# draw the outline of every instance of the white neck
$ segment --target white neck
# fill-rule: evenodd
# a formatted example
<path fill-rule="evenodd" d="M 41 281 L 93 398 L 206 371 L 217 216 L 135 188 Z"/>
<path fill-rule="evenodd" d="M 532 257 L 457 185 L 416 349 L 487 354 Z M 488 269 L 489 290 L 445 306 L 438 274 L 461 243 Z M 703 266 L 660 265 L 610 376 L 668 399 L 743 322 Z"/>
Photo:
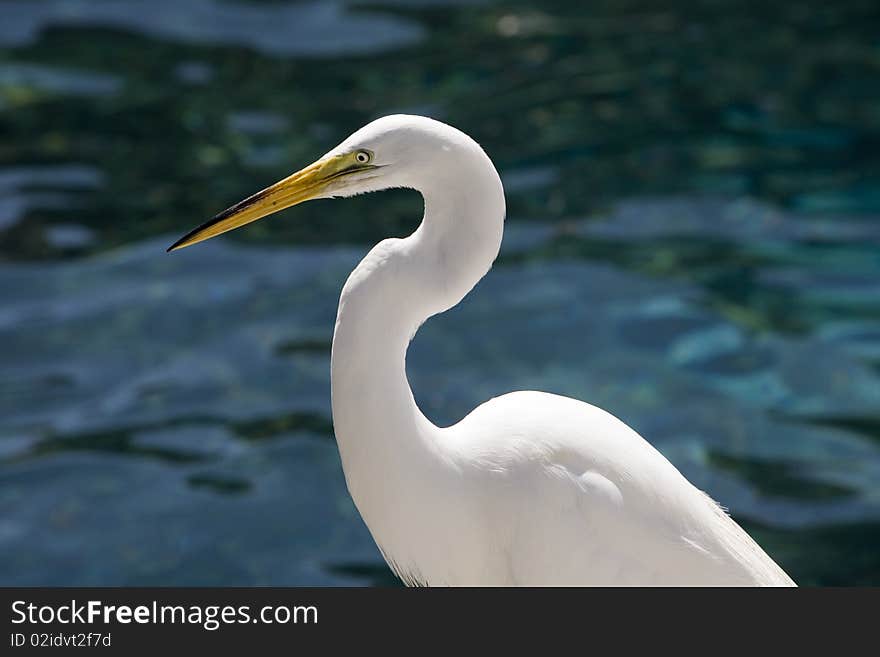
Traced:
<path fill-rule="evenodd" d="M 502 184 L 489 158 L 476 145 L 455 153 L 455 166 L 439 167 L 430 180 L 414 186 L 422 193 L 426 208 L 421 226 L 408 238 L 385 240 L 372 249 L 352 273 L 342 291 L 333 341 L 331 371 L 333 420 L 348 487 L 365 520 L 375 534 L 384 505 L 397 505 L 404 490 L 427 471 L 441 448 L 442 432 L 419 411 L 407 379 L 405 361 L 408 344 L 423 321 L 456 305 L 490 268 L 500 248 L 505 210 Z"/>

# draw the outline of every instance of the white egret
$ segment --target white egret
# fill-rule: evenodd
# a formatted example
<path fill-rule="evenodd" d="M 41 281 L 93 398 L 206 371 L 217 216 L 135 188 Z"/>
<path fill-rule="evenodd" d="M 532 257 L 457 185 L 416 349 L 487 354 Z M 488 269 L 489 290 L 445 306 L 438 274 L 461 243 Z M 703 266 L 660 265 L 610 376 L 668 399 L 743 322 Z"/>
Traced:
<path fill-rule="evenodd" d="M 309 199 L 347 196 L 390 188 L 412 188 L 423 194 L 425 211 L 420 227 L 407 238 L 383 240 L 370 251 L 351 274 L 342 290 L 333 339 L 331 363 L 333 421 L 348 489 L 389 566 L 409 585 L 794 585 L 793 581 L 714 501 L 695 487 L 662 455 L 630 427 L 604 410 L 574 399 L 535 391 L 512 392 L 484 403 L 456 424 L 441 429 L 421 413 L 406 378 L 405 360 L 408 344 L 423 321 L 456 305 L 489 270 L 499 251 L 506 211 L 502 183 L 489 157 L 473 139 L 446 124 L 420 116 L 394 115 L 369 123 L 314 163 L 232 207 L 176 242 L 169 250 L 185 247 Z"/>

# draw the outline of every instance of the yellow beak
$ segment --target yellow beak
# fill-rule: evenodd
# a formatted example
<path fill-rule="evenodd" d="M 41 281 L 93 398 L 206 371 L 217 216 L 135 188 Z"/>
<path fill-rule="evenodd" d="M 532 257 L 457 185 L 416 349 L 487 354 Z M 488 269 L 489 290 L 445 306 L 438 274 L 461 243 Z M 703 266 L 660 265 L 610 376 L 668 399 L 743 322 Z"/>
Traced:
<path fill-rule="evenodd" d="M 341 154 L 319 160 L 305 168 L 230 207 L 182 237 L 167 249 L 168 252 L 180 249 L 211 238 L 287 208 L 320 196 L 334 179 L 350 173 L 372 167 L 368 165 L 360 165 L 347 154 Z"/>

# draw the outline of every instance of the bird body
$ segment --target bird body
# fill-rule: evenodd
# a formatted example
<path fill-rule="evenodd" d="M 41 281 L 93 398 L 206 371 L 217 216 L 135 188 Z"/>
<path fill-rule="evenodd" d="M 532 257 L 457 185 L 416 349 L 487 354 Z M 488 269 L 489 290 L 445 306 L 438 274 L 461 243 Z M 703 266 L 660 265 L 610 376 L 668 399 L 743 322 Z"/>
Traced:
<path fill-rule="evenodd" d="M 626 424 L 601 409 L 567 397 L 522 390 L 489 400 L 453 427 L 433 430 L 435 452 L 424 470 L 413 469 L 411 460 L 403 477 L 392 464 L 381 479 L 351 490 L 386 559 L 405 582 L 412 584 L 487 585 L 791 585 L 791 580 L 719 506 L 685 479 L 674 466 Z"/>
<path fill-rule="evenodd" d="M 450 126 L 424 117 L 395 115 L 373 121 L 309 167 L 247 199 L 192 232 L 171 248 L 183 247 L 309 198 L 349 195 L 395 187 L 418 189 L 425 201 L 425 213 L 419 228 L 407 238 L 383 240 L 355 268 L 342 290 L 333 341 L 331 368 L 333 422 L 349 492 L 390 567 L 410 585 L 794 585 L 791 579 L 717 504 L 687 481 L 669 461 L 626 424 L 601 409 L 571 398 L 531 391 L 515 392 L 485 402 L 456 424 L 441 429 L 419 410 L 408 382 L 405 363 L 408 344 L 423 321 L 456 305 L 490 269 L 501 244 L 505 211 L 503 187 L 491 160 L 474 140 Z"/>

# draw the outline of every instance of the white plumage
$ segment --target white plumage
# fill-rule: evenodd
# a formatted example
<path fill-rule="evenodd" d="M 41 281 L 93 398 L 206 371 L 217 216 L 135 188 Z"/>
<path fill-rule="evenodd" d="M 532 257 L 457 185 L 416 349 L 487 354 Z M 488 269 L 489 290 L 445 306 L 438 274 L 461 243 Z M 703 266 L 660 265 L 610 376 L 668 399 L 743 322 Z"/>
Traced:
<path fill-rule="evenodd" d="M 601 409 L 570 398 L 538 392 L 515 392 L 485 402 L 453 427 L 437 428 L 419 410 L 407 381 L 405 363 L 408 344 L 423 321 L 456 305 L 489 270 L 501 244 L 505 207 L 502 183 L 491 161 L 477 143 L 455 128 L 420 116 L 387 116 L 362 128 L 317 163 L 206 224 L 176 245 L 184 246 L 308 198 L 348 195 L 394 187 L 416 188 L 425 198 L 425 215 L 418 229 L 407 238 L 385 240 L 372 249 L 350 276 L 341 294 L 332 350 L 332 401 L 334 425 L 349 491 L 388 563 L 406 583 L 434 585 L 794 585 L 791 579 L 716 503 L 686 480 L 672 464 L 626 424 Z M 283 200 L 228 227 L 223 222 L 269 194 Z M 317 180 L 309 171 L 332 169 Z"/>

